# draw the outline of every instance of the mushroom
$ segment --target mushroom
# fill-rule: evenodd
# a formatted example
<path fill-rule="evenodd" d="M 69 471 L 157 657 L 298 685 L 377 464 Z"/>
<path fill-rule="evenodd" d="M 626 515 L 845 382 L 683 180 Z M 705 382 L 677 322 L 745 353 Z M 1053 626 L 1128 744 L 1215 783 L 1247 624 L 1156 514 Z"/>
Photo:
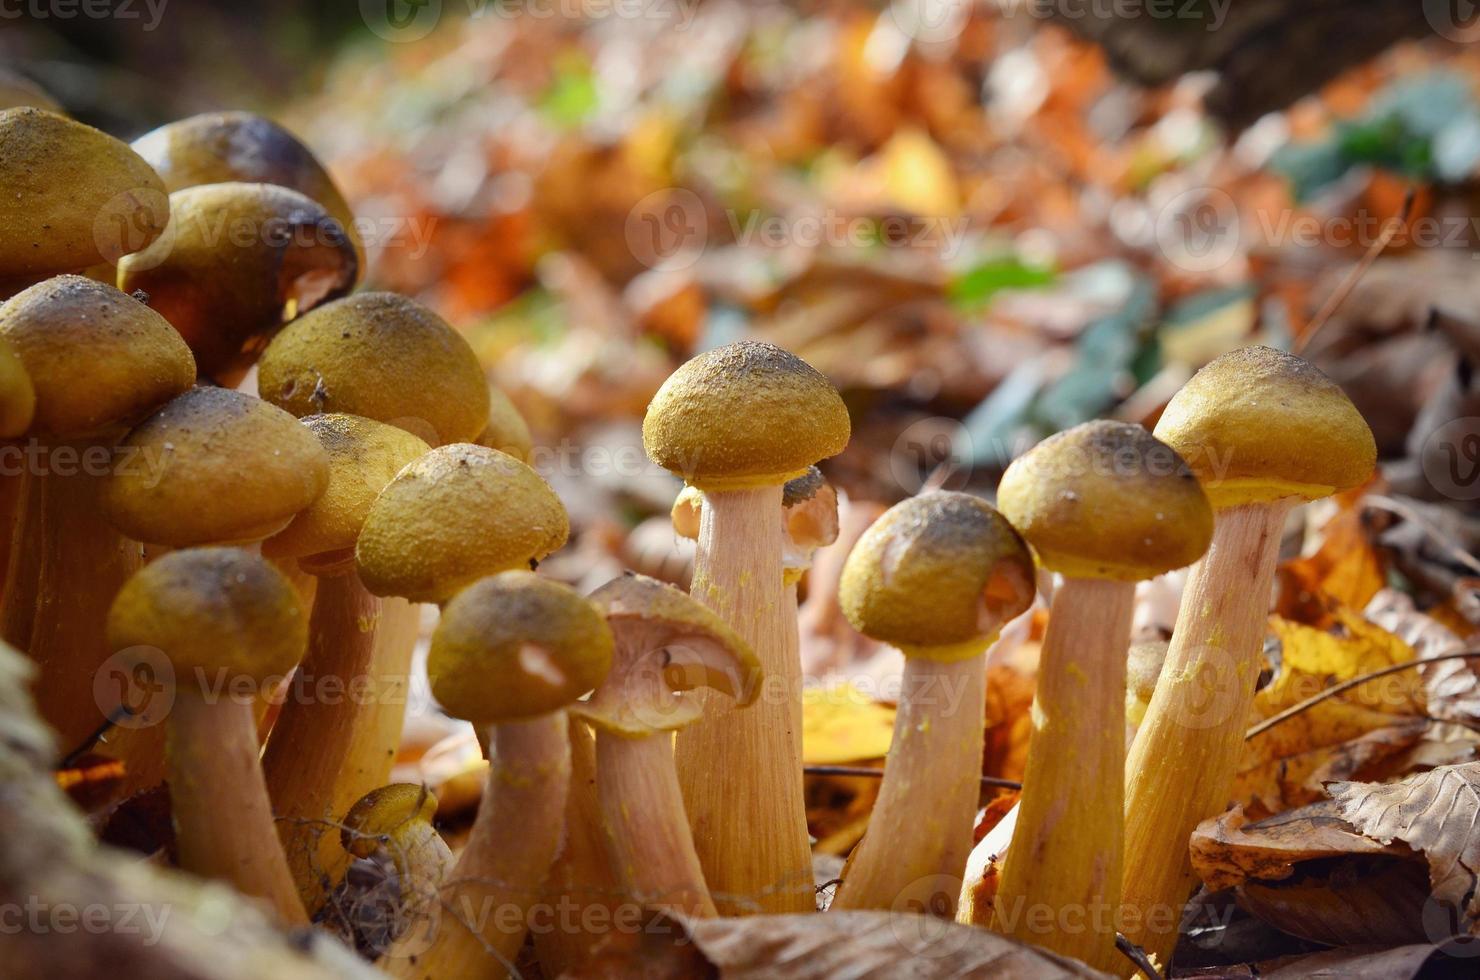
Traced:
<path fill-rule="evenodd" d="M 0 439 L 14 439 L 24 434 L 30 427 L 34 418 L 36 398 L 35 388 L 22 360 L 11 343 L 3 338 L 3 320 L 0 320 Z"/>
<path fill-rule="evenodd" d="M 437 899 L 438 887 L 453 865 L 453 853 L 432 823 L 438 800 L 424 785 L 399 783 L 376 788 L 359 799 L 343 817 L 340 835 L 342 850 L 355 858 L 385 860 L 394 871 L 394 904 L 387 934 L 379 938 L 381 952 L 413 925 L 428 921 Z"/>
<path fill-rule="evenodd" d="M 40 86 L 29 78 L 9 70 L 0 68 L 0 109 L 23 107 L 32 107 L 65 116 L 65 110 Z"/>
<path fill-rule="evenodd" d="M 611 663 L 613 639 L 597 609 L 570 588 L 524 571 L 509 571 L 477 581 L 447 603 L 431 642 L 428 669 L 433 694 L 448 713 L 490 730 L 495 751 L 483 800 L 466 846 L 441 890 L 442 922 L 430 942 L 397 943 L 378 964 L 393 976 L 425 978 L 507 975 L 525 938 L 529 906 L 537 899 L 561 841 L 570 772 L 570 747 L 565 709 L 601 682 Z"/>
<path fill-rule="evenodd" d="M 532 463 L 533 443 L 528 425 L 505 393 L 496 386 L 489 385 L 489 413 L 487 425 L 475 441 L 479 445 L 502 451 L 526 463 Z"/>
<path fill-rule="evenodd" d="M 352 415 L 329 414 L 301 420 L 326 451 L 330 471 L 324 492 L 285 528 L 262 543 L 262 554 L 273 561 L 296 560 L 300 568 L 318 578 L 311 614 L 309 650 L 290 687 L 267 745 L 262 765 L 291 869 L 306 907 L 314 911 L 343 872 L 349 857 L 329 829 L 338 815 L 388 779 L 400 740 L 406 705 L 412 645 L 397 633 L 385 634 L 380 630 L 384 601 L 367 591 L 354 564 L 354 547 L 365 517 L 380 490 L 406 465 L 431 450 L 424 441 L 401 429 Z"/>
<path fill-rule="evenodd" d="M 110 526 L 101 516 L 98 498 L 109 470 L 134 470 L 150 475 L 154 460 L 113 448 L 130 424 L 190 386 L 196 373 L 190 352 L 169 324 L 147 306 L 107 285 L 68 274 L 31 286 L 0 307 L 0 337 L 23 367 L 35 397 L 30 432 L 37 453 L 23 478 L 9 582 L 0 616 L 6 640 L 28 653 L 41 668 L 34 694 L 39 710 L 69 752 L 103 724 L 104 716 L 93 695 L 94 675 L 111 653 L 104 635 L 108 608 L 116 592 L 141 563 L 139 547 Z"/>
<path fill-rule="evenodd" d="M 364 273 L 365 255 L 352 211 L 320 161 L 294 135 L 270 119 L 243 110 L 200 114 L 169 123 L 135 139 L 131 147 L 154 168 L 170 192 L 200 185 L 231 182 L 272 184 L 293 189 L 320 203 L 346 232 L 355 251 L 360 274 Z"/>
<path fill-rule="evenodd" d="M 1208 553 L 1190 572 L 1161 676 L 1126 761 L 1126 856 L 1136 874 L 1126 876 L 1125 904 L 1140 913 L 1124 927 L 1125 935 L 1166 964 L 1175 945 L 1181 910 L 1196 879 L 1189 865 L 1187 843 L 1198 822 L 1222 812 L 1227 803 L 1259 674 L 1274 571 L 1283 526 L 1290 511 L 1301 503 L 1363 484 L 1373 473 L 1376 453 L 1372 431 L 1340 388 L 1307 361 L 1266 347 L 1248 347 L 1220 356 L 1198 372 L 1170 402 L 1154 433 L 1186 459 L 1202 483 L 1215 510 L 1215 525 Z"/>
<path fill-rule="evenodd" d="M 259 364 L 259 389 L 265 399 L 300 417 L 329 412 L 354 414 L 407 429 L 434 446 L 475 440 L 490 423 L 490 389 L 474 351 L 458 332 L 428 308 L 396 293 L 360 293 L 321 307 L 291 323 L 270 343 Z"/>
<path fill-rule="evenodd" d="M 264 900 L 287 925 L 308 924 L 279 845 L 260 767 L 252 696 L 238 693 L 243 686 L 257 688 L 290 671 L 304 651 L 308 624 L 290 584 L 262 558 L 234 548 L 199 548 L 170 553 L 137 572 L 121 589 L 108 616 L 108 638 L 118 651 L 136 653 L 139 661 L 161 668 L 155 661 L 161 653 L 172 669 L 174 701 L 167 718 L 167 765 L 179 865 L 192 873 L 229 882 L 241 892 Z"/>
<path fill-rule="evenodd" d="M 832 904 L 833 909 L 922 909 L 948 918 L 954 913 L 979 801 L 985 708 L 985 653 L 1004 624 L 1030 607 L 1034 592 L 1034 568 L 1027 547 L 1002 515 L 981 500 L 963 493 L 937 492 L 904 500 L 884 513 L 861 537 L 845 563 L 839 596 L 847 619 L 864 635 L 898 647 L 906 657 L 899 705 L 884 775 L 867 833 L 850 856 Z"/>
<path fill-rule="evenodd" d="M 44 109 L 20 107 L 0 110 L 0 157 L 5 163 L 6 185 L 0 202 L 0 296 L 5 296 L 54 274 L 80 271 L 103 262 L 116 263 L 124 254 L 144 248 L 161 236 L 171 214 L 163 183 L 143 159 L 126 144 L 90 127 Z"/>
<path fill-rule="evenodd" d="M 687 820 L 674 764 L 671 734 L 694 722 L 705 709 L 700 701 L 683 693 L 703 687 L 722 693 L 743 708 L 760 694 L 761 666 L 746 642 L 712 611 L 676 588 L 630 572 L 598 589 L 589 599 L 605 616 L 616 643 L 611 671 L 590 699 L 569 709 L 595 728 L 598 790 L 611 857 L 626 896 L 643 906 L 664 908 L 690 915 L 716 916 L 717 910 L 704 879 Z"/>
<path fill-rule="evenodd" d="M 743 342 L 707 352 L 685 363 L 664 383 L 649 405 L 642 430 L 648 456 L 705 493 L 691 594 L 721 615 L 751 645 L 775 694 L 741 713 L 717 704 L 677 737 L 676 762 L 698 854 L 719 909 L 725 913 L 812 911 L 815 905 L 801 766 L 801 669 L 779 569 L 783 563 L 782 487 L 818 461 L 843 451 L 849 436 L 849 416 L 837 392 L 824 376 L 796 357 L 770 344 Z"/>
<path fill-rule="evenodd" d="M 127 292 L 144 291 L 152 304 L 181 334 L 194 352 L 201 374 L 223 384 L 235 383 L 256 358 L 269 338 L 290 319 L 349 291 L 357 278 L 358 263 L 344 228 L 318 203 L 295 190 L 269 184 L 231 182 L 192 187 L 169 194 L 170 222 L 162 235 L 150 245 L 118 262 L 118 286 Z"/>
<path fill-rule="evenodd" d="M 1206 496 L 1184 460 L 1140 425 L 1094 420 L 1046 439 L 1007 467 L 998 489 L 998 508 L 1035 550 L 1040 566 L 1064 576 L 1052 602 L 1031 715 L 1033 728 L 1016 826 L 996 898 L 996 928 L 1013 937 L 1108 969 L 1117 965 L 1114 923 L 1122 892 L 1126 660 L 1130 639 L 1136 582 L 1191 564 L 1207 549 L 1214 518 Z M 1084 910 L 1084 921 L 1071 928 L 1056 926 L 1062 909 Z M 1052 924 L 1045 928 L 1039 909 L 1055 910 Z"/>

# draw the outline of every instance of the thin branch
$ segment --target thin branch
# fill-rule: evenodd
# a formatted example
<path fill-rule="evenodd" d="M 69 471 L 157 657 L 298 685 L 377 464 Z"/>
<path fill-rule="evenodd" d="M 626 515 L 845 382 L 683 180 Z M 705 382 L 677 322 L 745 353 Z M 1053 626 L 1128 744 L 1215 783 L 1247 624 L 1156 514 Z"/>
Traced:
<path fill-rule="evenodd" d="M 1150 980 L 1163 980 L 1162 976 L 1147 956 L 1143 948 L 1132 942 L 1122 934 L 1117 931 L 1116 936 L 1116 948 L 1140 970 Z"/>
<path fill-rule="evenodd" d="M 884 775 L 884 770 L 870 767 L 838 765 L 804 765 L 803 770 L 806 775 L 840 776 L 852 776 L 880 778 Z M 1020 782 L 994 777 L 981 776 L 980 779 L 981 785 L 1015 790 L 1019 790 L 1023 787 Z"/>

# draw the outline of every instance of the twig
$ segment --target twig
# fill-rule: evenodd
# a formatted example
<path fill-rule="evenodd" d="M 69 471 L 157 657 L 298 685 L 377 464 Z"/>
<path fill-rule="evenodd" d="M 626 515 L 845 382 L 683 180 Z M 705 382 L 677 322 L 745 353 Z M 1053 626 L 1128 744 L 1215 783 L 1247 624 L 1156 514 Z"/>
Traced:
<path fill-rule="evenodd" d="M 1142 947 L 1130 941 L 1125 935 L 1116 932 L 1116 948 L 1151 980 L 1163 980 L 1162 976 L 1146 955 Z"/>
<path fill-rule="evenodd" d="M 854 776 L 880 778 L 884 775 L 884 770 L 870 767 L 838 765 L 806 765 L 802 768 L 807 775 L 838 776 Z M 994 777 L 981 776 L 980 781 L 983 786 L 988 786 L 1019 790 L 1023 787 L 1020 782 Z"/>
<path fill-rule="evenodd" d="M 1386 225 L 1361 259 L 1317 312 L 1293 344 L 1293 353 L 1301 353 L 1354 289 L 1367 270 L 1371 267 L 1401 229 L 1405 228 L 1409 219 L 1415 199 L 1415 189 L 1410 187 L 1406 193 L 1398 215 Z"/>
<path fill-rule="evenodd" d="M 1480 651 L 1467 651 L 1414 660 L 1386 667 L 1349 679 L 1306 699 L 1287 709 L 1260 722 L 1249 729 L 1245 737 L 1246 741 L 1253 738 L 1303 712 L 1321 702 L 1374 679 L 1426 664 L 1459 659 L 1480 658 Z"/>
<path fill-rule="evenodd" d="M 1379 494 L 1369 494 L 1362 499 L 1363 506 L 1383 510 L 1396 515 L 1418 526 L 1441 549 L 1458 563 L 1480 575 L 1480 560 L 1447 540 L 1441 530 L 1415 509 L 1395 499 Z"/>

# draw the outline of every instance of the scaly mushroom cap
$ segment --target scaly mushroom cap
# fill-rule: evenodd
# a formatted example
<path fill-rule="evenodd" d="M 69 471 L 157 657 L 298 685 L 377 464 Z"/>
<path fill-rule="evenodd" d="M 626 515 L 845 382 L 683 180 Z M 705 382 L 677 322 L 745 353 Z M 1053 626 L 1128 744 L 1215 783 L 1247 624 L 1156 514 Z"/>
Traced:
<path fill-rule="evenodd" d="M 0 280 L 33 280 L 57 273 L 75 271 L 104 262 L 117 262 L 123 254 L 143 248 L 160 237 L 171 215 L 163 182 L 140 156 L 124 143 L 93 128 L 43 109 L 21 107 L 0 110 L 0 170 L 6 177 L 0 198 Z"/>
<path fill-rule="evenodd" d="M 525 420 L 504 392 L 495 386 L 489 386 L 489 414 L 486 427 L 476 440 L 476 444 L 504 452 L 526 463 L 532 462 L 533 443 L 531 433 Z"/>
<path fill-rule="evenodd" d="M 489 422 L 489 387 L 478 361 L 468 342 L 439 316 L 413 300 L 390 292 L 361 293 L 323 306 L 286 327 L 264 352 L 259 367 L 259 389 L 266 399 L 298 416 L 330 412 L 350 413 L 406 428 L 435 446 L 474 440 Z"/>
<path fill-rule="evenodd" d="M 760 693 L 762 668 L 752 648 L 713 611 L 678 589 L 645 576 L 628 573 L 599 588 L 589 600 L 603 614 L 615 637 L 616 651 L 611 671 L 591 698 L 571 708 L 573 712 L 612 734 L 637 737 L 681 728 L 701 716 L 702 704 L 681 694 L 703 686 L 730 696 L 741 706 L 749 705 Z"/>
<path fill-rule="evenodd" d="M 308 623 L 293 586 L 269 562 L 236 548 L 198 548 L 169 553 L 139 570 L 124 585 L 113 601 L 107 624 L 108 641 L 116 651 L 136 646 L 156 647 L 172 661 L 178 682 L 189 691 L 197 670 L 206 689 L 217 683 L 216 673 L 223 670 L 229 678 L 245 677 L 259 681 L 287 674 L 302 657 L 307 643 Z"/>
<path fill-rule="evenodd" d="M 1266 347 L 1250 346 L 1222 355 L 1201 369 L 1171 400 L 1155 429 L 1155 435 L 1178 451 L 1190 464 L 1216 508 L 1289 497 L 1315 499 L 1365 483 L 1375 469 L 1376 449 L 1372 431 L 1342 390 L 1311 364 L 1297 357 Z"/>
<path fill-rule="evenodd" d="M 904 500 L 884 513 L 860 538 L 845 563 L 839 590 L 840 602 L 849 621 L 864 635 L 901 648 L 905 653 L 947 660 L 974 655 L 1010 620 L 1030 607 L 1035 590 L 1035 568 L 1026 544 L 1003 516 L 980 499 L 957 492 L 935 492 Z"/>
<path fill-rule="evenodd" d="M 28 107 L 40 109 L 60 115 L 66 115 L 61 105 L 33 81 L 16 73 L 0 68 L 0 109 L 20 107 Z"/>
<path fill-rule="evenodd" d="M 437 808 L 437 798 L 426 786 L 419 784 L 399 783 L 377 788 L 364 795 L 344 816 L 341 828 L 341 843 L 346 852 L 361 858 L 368 858 L 393 841 L 396 836 L 413 825 L 423 823 L 430 826 Z"/>
<path fill-rule="evenodd" d="M 366 517 L 379 492 L 408 464 L 430 451 L 430 447 L 415 435 L 398 428 L 353 415 L 329 414 L 306 417 L 301 422 L 318 440 L 328 455 L 329 473 L 325 490 L 313 503 L 298 513 L 284 530 L 263 542 L 262 553 L 269 558 L 300 558 L 341 554 L 349 559 Z"/>
<path fill-rule="evenodd" d="M 364 522 L 356 548 L 356 562 L 365 585 L 373 594 L 401 596 L 415 602 L 443 603 L 473 581 L 498 572 L 523 567 L 564 546 L 569 533 L 569 519 L 557 495 L 532 468 L 504 453 L 468 444 L 456 444 L 432 450 L 406 467 L 379 493 Z"/>
<path fill-rule="evenodd" d="M 363 272 L 364 254 L 354 222 L 354 214 L 322 164 L 305 145 L 283 127 L 264 117 L 241 110 L 200 114 L 166 124 L 135 140 L 131 147 L 156 170 L 170 192 L 201 185 L 231 182 L 275 184 L 295 190 L 320 203 L 351 237 Z"/>
<path fill-rule="evenodd" d="M 21 360 L 10 343 L 0 338 L 0 438 L 16 438 L 24 434 L 31 425 L 34 417 L 36 398 L 33 384 Z"/>
<path fill-rule="evenodd" d="M 37 397 L 33 431 L 41 435 L 78 439 L 130 425 L 159 405 L 189 389 L 195 380 L 195 363 L 186 344 L 166 320 L 148 306 L 110 286 L 75 274 L 51 278 L 17 294 L 0 307 L 0 337 L 9 342 L 29 375 Z"/>
<path fill-rule="evenodd" d="M 683 364 L 660 388 L 647 409 L 643 427 L 644 446 L 651 459 L 700 489 L 733 489 L 780 484 L 804 473 L 816 461 L 834 456 L 846 448 L 851 424 L 840 396 L 828 379 L 801 359 L 771 344 L 743 341 L 702 354 Z"/>
<path fill-rule="evenodd" d="M 449 715 L 482 725 L 525 719 L 567 707 L 601 683 L 611 665 L 614 644 L 611 631 L 594 606 L 569 587 L 524 571 L 509 571 L 483 579 L 463 590 L 446 606 L 431 641 L 427 666 L 432 693 Z"/>
<path fill-rule="evenodd" d="M 152 305 L 180 332 L 195 353 L 201 373 L 225 382 L 242 373 L 286 320 L 346 293 L 356 280 L 359 265 L 343 228 L 319 203 L 292 189 L 264 183 L 222 183 L 187 188 L 169 195 L 171 220 L 163 235 L 148 248 L 120 261 L 118 283 L 126 291 L 144 290 Z"/>
<path fill-rule="evenodd" d="M 1212 509 L 1195 476 L 1180 456 L 1140 425 L 1102 420 L 1085 423 L 1048 438 L 1014 461 L 1005 472 L 998 488 L 998 508 L 1033 547 L 1044 567 L 1072 577 L 1138 581 L 1193 563 L 1207 550 L 1213 527 Z"/>
<path fill-rule="evenodd" d="M 114 469 L 103 486 L 102 505 L 106 517 L 129 537 L 145 542 L 181 547 L 200 544 L 257 541 L 281 530 L 297 513 L 314 502 L 324 490 L 329 478 L 329 457 L 313 433 L 288 414 L 249 395 L 230 389 L 201 387 L 180 395 L 132 430 L 121 444 L 127 463 Z"/>

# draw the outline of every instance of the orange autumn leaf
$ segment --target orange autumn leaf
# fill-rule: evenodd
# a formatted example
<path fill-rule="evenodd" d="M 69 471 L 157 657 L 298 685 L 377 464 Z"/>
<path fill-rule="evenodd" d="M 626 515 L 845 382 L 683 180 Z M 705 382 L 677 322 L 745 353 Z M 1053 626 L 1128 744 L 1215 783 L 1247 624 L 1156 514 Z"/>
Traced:
<path fill-rule="evenodd" d="M 1362 609 L 1384 585 L 1386 580 L 1385 568 L 1362 522 L 1362 512 L 1355 508 L 1342 511 L 1324 527 L 1321 547 L 1313 555 L 1284 563 L 1279 570 L 1279 614 L 1285 618 L 1315 626 L 1325 626 L 1331 622 L 1329 607 L 1333 602 L 1351 609 Z"/>

